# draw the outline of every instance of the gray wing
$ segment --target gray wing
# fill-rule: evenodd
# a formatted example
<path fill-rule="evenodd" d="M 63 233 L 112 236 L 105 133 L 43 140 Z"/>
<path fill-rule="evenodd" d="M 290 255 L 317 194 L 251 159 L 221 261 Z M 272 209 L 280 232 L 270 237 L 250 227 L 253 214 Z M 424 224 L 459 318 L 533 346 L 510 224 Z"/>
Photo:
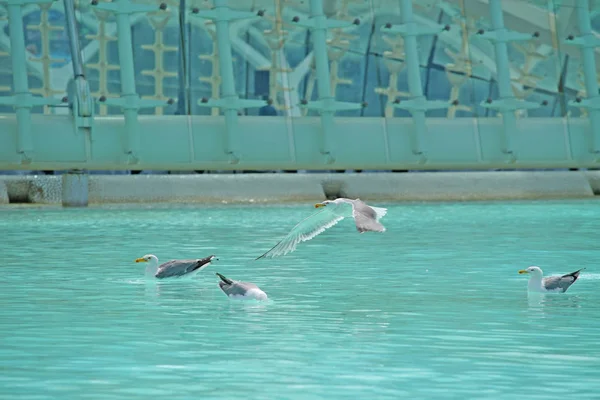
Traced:
<path fill-rule="evenodd" d="M 250 289 L 257 288 L 257 286 L 251 283 L 245 282 L 232 281 L 232 283 L 230 284 L 223 282 L 219 282 L 219 286 L 227 296 L 234 295 L 239 295 L 244 296 Z"/>
<path fill-rule="evenodd" d="M 327 229 L 333 226 L 345 217 L 333 213 L 325 207 L 323 209 L 306 218 L 299 223 L 278 243 L 268 251 L 255 259 L 266 258 L 274 258 L 294 251 L 299 243 L 309 240 L 313 238 Z"/>
<path fill-rule="evenodd" d="M 160 279 L 172 277 L 179 277 L 188 274 L 197 270 L 201 269 L 209 264 L 213 257 L 213 256 L 201 259 L 185 260 L 172 260 L 161 265 L 160 265 L 155 277 Z"/>
<path fill-rule="evenodd" d="M 543 279 L 544 288 L 549 291 L 554 290 L 559 290 L 563 293 L 578 279 L 581 269 L 572 273 L 561 276 L 557 276 L 547 277 Z"/>
<path fill-rule="evenodd" d="M 361 233 L 368 231 L 384 232 L 385 228 L 382 224 L 377 221 L 377 214 L 375 210 L 362 201 L 357 199 L 352 201 L 353 209 L 353 215 L 355 222 L 357 230 Z"/>

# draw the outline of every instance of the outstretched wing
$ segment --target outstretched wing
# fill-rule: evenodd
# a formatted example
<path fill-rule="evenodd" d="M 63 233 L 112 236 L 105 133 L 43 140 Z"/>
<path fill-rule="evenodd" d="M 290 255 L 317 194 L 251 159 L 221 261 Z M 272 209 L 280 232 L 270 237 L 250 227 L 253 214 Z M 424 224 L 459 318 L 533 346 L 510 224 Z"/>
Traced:
<path fill-rule="evenodd" d="M 358 199 L 353 201 L 353 215 L 357 230 L 361 233 L 368 231 L 384 232 L 387 229 L 377 220 L 386 214 L 387 210 L 388 209 L 380 208 L 375 209 L 369 206 L 361 200 Z"/>
<path fill-rule="evenodd" d="M 202 269 L 207 266 L 214 257 L 215 256 L 212 256 L 201 259 L 187 260 L 173 260 L 165 263 L 160 266 L 155 276 L 155 277 L 160 279 L 164 278 L 173 277 L 179 277 L 198 270 Z"/>
<path fill-rule="evenodd" d="M 285 255 L 295 250 L 298 244 L 313 238 L 327 229 L 333 226 L 345 217 L 333 213 L 325 207 L 323 209 L 306 218 L 299 223 L 278 243 L 268 251 L 256 259 L 265 258 L 273 258 Z"/>

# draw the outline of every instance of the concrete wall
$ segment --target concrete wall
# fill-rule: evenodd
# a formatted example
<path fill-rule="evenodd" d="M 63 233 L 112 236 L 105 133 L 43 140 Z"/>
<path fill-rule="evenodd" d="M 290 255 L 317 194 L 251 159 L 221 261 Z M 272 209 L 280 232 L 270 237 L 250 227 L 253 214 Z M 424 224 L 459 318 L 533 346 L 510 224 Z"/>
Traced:
<path fill-rule="evenodd" d="M 309 202 L 338 197 L 360 198 L 372 201 L 439 201 L 582 198 L 591 197 L 600 192 L 600 171 L 496 171 L 492 172 L 435 172 L 411 173 L 297 174 L 222 174 L 198 175 L 89 175 L 89 204 L 124 203 L 195 202 L 210 203 Z M 62 176 L 33 175 L 17 176 L 0 176 L 0 204 L 9 201 L 13 203 L 59 204 L 62 200 Z"/>

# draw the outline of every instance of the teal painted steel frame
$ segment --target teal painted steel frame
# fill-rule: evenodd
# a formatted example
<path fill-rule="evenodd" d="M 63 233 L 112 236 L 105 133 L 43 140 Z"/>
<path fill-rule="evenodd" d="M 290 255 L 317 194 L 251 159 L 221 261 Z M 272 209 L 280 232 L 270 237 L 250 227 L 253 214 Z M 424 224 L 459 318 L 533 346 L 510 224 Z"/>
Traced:
<path fill-rule="evenodd" d="M 332 149 L 331 140 L 332 132 L 335 128 L 335 124 L 334 115 L 336 111 L 347 110 L 355 110 L 363 108 L 366 104 L 335 101 L 335 94 L 331 93 L 331 86 L 329 60 L 327 52 L 327 29 L 348 27 L 354 24 L 358 24 L 359 20 L 351 21 L 341 21 L 329 19 L 324 15 L 323 8 L 323 0 L 310 0 L 310 18 L 306 21 L 302 21 L 297 17 L 293 18 L 293 22 L 310 30 L 312 34 L 313 47 L 317 77 L 318 101 L 310 101 L 304 100 L 299 106 L 319 111 L 321 116 L 321 131 L 319 148 L 321 153 L 324 157 L 324 164 L 333 164 L 336 158 Z"/>
<path fill-rule="evenodd" d="M 510 73 L 510 65 L 507 48 L 507 43 L 514 41 L 528 41 L 533 39 L 536 35 L 522 33 L 510 31 L 505 27 L 501 0 L 489 0 L 491 23 L 493 30 L 492 32 L 478 32 L 482 37 L 492 42 L 495 48 L 496 74 L 498 83 L 499 99 L 495 100 L 489 99 L 481 104 L 482 106 L 495 109 L 502 115 L 504 129 L 502 133 L 502 151 L 507 155 L 507 162 L 511 163 L 515 163 L 518 158 L 513 146 L 514 136 L 520 134 L 517 127 L 515 111 L 521 109 L 531 109 L 538 108 L 540 104 L 520 100 L 516 99 L 512 91 Z"/>
<path fill-rule="evenodd" d="M 204 107 L 217 107 L 222 109 L 224 114 L 226 132 L 222 137 L 224 153 L 228 156 L 230 164 L 238 164 L 240 160 L 235 135 L 238 130 L 238 113 L 240 109 L 261 107 L 267 104 L 264 100 L 239 99 L 235 89 L 235 79 L 233 67 L 232 51 L 229 30 L 230 21 L 238 19 L 256 18 L 261 16 L 261 12 L 256 13 L 231 10 L 228 5 L 227 0 L 214 0 L 214 9 L 201 11 L 196 8 L 192 10 L 191 16 L 214 21 L 216 30 L 220 73 L 221 77 L 221 99 L 209 99 L 203 98 L 197 105 Z"/>
<path fill-rule="evenodd" d="M 48 105 L 56 105 L 62 103 L 62 99 L 46 98 L 35 97 L 30 93 L 28 82 L 23 20 L 22 7 L 31 4 L 51 3 L 56 0 L 6 0 L 9 22 L 9 28 L 13 81 L 13 96 L 0 97 L 0 104 L 5 105 L 11 105 L 15 108 L 15 112 L 17 121 L 17 152 L 20 156 L 20 162 L 24 164 L 30 164 L 34 157 L 34 149 L 31 130 L 31 108 L 35 106 Z"/>
<path fill-rule="evenodd" d="M 293 118 L 293 124 L 288 117 L 239 116 L 240 128 L 234 134 L 239 145 L 240 164 L 231 164 L 222 153 L 223 116 L 159 116 L 139 115 L 138 120 L 141 132 L 139 152 L 140 160 L 134 167 L 119 158 L 126 129 L 122 117 L 95 117 L 93 135 L 74 135 L 72 117 L 65 115 L 48 115 L 32 114 L 32 139 L 36 152 L 36 159 L 29 165 L 22 165 L 14 148 L 16 144 L 16 115 L 0 115 L 0 169 L 58 170 L 69 169 L 104 170 L 242 170 L 351 169 L 374 170 L 433 170 L 541 168 L 599 168 L 600 164 L 589 157 L 587 138 L 588 120 L 584 118 L 523 118 L 518 121 L 520 134 L 514 138 L 513 147 L 521 157 L 513 164 L 506 163 L 501 148 L 500 134 L 504 128 L 500 118 L 427 118 L 427 135 L 419 138 L 428 152 L 427 164 L 417 164 L 409 146 L 409 132 L 415 127 L 412 118 L 391 118 L 371 117 L 337 118 L 330 142 L 336 152 L 336 163 L 325 167 L 319 150 L 322 131 L 320 117 Z"/>
<path fill-rule="evenodd" d="M 593 155 L 594 159 L 598 159 L 600 155 L 600 98 L 597 78 L 595 54 L 595 48 L 600 46 L 600 40 L 594 35 L 591 25 L 591 16 L 589 12 L 589 0 L 578 0 L 576 5 L 580 37 L 569 36 L 564 43 L 580 47 L 583 64 L 584 77 L 587 99 L 579 99 L 569 102 L 569 106 L 585 108 L 588 109 L 590 123 L 589 142 L 589 150 Z"/>
<path fill-rule="evenodd" d="M 118 49 L 120 69 L 121 98 L 98 99 L 109 105 L 120 107 L 123 111 L 126 128 L 123 139 L 123 152 L 128 164 L 136 164 L 140 161 L 139 156 L 140 131 L 138 124 L 138 110 L 142 108 L 150 108 L 164 106 L 171 104 L 173 100 L 166 101 L 141 99 L 136 91 L 135 74 L 131 28 L 130 15 L 134 13 L 166 10 L 166 6 L 163 2 L 160 7 L 132 3 L 131 0 L 116 0 L 111 3 L 99 3 L 95 0 L 91 4 L 100 9 L 114 13 L 116 17 L 118 40 Z"/>
<path fill-rule="evenodd" d="M 415 132 L 410 137 L 410 145 L 412 153 L 419 156 L 419 164 L 424 164 L 427 160 L 426 150 L 424 150 L 418 138 L 423 137 L 427 135 L 426 117 L 426 111 L 436 109 L 444 109 L 450 106 L 449 102 L 439 101 L 428 101 L 423 93 L 417 42 L 417 37 L 424 35 L 435 35 L 441 32 L 449 30 L 449 26 L 420 26 L 414 21 L 412 0 L 401 0 L 401 25 L 394 26 L 391 24 L 386 24 L 382 29 L 386 31 L 400 34 L 404 40 L 404 48 L 406 57 L 407 71 L 407 80 L 412 99 L 404 101 L 396 100 L 393 104 L 394 107 L 408 110 L 411 114 L 415 125 Z"/>
<path fill-rule="evenodd" d="M 311 18 L 304 22 L 294 17 L 294 22 L 313 31 L 315 58 L 319 83 L 319 100 L 303 105 L 321 111 L 321 117 L 290 118 L 241 116 L 230 112 L 223 117 L 181 116 L 138 116 L 137 111 L 142 107 L 156 107 L 166 103 L 152 100 L 141 100 L 136 92 L 129 13 L 157 10 L 154 6 L 138 5 L 125 0 L 94 5 L 117 13 L 122 86 L 122 98 L 105 100 L 123 109 L 124 117 L 89 117 L 93 122 L 93 134 L 75 135 L 73 116 L 30 114 L 30 108 L 36 105 L 55 104 L 61 100 L 33 97 L 28 90 L 21 6 L 25 4 L 45 2 L 38 0 L 9 0 L 8 4 L 13 62 L 13 97 L 0 97 L 0 103 L 14 105 L 16 114 L 0 116 L 0 170 L 80 169 L 95 170 L 128 170 L 133 169 L 186 170 L 360 169 L 371 170 L 407 169 L 432 170 L 542 168 L 599 168 L 600 161 L 589 153 L 596 150 L 598 130 L 597 122 L 583 118 L 513 118 L 516 109 L 539 107 L 537 103 L 518 101 L 511 94 L 506 43 L 515 40 L 531 40 L 532 35 L 507 31 L 503 24 L 500 0 L 489 0 L 494 31 L 479 33 L 495 44 L 499 83 L 501 88 L 500 98 L 483 104 L 506 114 L 502 121 L 495 118 L 428 118 L 419 122 L 422 129 L 413 134 L 414 114 L 433 108 L 446 108 L 447 102 L 427 102 L 417 82 L 419 67 L 415 54 L 416 35 L 440 33 L 441 27 L 428 28 L 414 24 L 407 10 L 400 26 L 384 28 L 404 35 L 407 40 L 407 59 L 413 99 L 397 104 L 413 113 L 413 118 L 333 118 L 336 110 L 357 109 L 364 105 L 335 101 L 329 86 L 329 63 L 326 44 L 326 29 L 348 26 L 353 22 L 329 20 L 324 16 L 322 0 L 311 0 Z M 221 21 L 219 51 L 223 78 L 229 81 L 222 86 L 223 98 L 209 100 L 202 104 L 227 110 L 263 105 L 264 101 L 238 99 L 235 91 L 228 32 L 230 19 L 254 17 L 252 13 L 232 11 L 224 0 L 215 0 L 216 8 L 199 13 L 201 17 Z M 588 19 L 588 24 L 581 23 L 580 37 L 568 39 L 568 43 L 582 47 L 588 98 L 570 105 L 589 108 L 591 116 L 599 110 L 593 49 L 598 43 L 589 32 L 588 0 L 578 0 L 580 20 Z M 227 126 L 227 138 L 235 145 L 237 164 L 223 154 L 223 123 Z M 426 164 L 415 163 L 415 142 L 417 152 L 426 148 Z M 324 168 L 323 154 L 331 164 Z M 404 0 L 403 7 L 409 9 L 411 3 Z M 505 162 L 509 154 L 513 163 Z M 225 150 L 232 154 L 226 141 Z"/>

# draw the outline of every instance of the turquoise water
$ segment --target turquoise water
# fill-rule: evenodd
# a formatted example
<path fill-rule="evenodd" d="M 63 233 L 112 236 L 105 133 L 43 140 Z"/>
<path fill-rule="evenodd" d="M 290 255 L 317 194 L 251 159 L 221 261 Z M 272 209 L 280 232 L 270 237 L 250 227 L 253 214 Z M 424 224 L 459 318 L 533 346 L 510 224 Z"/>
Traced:
<path fill-rule="evenodd" d="M 2 290 L 0 294 L 0 397 L 8 399 L 210 399 L 215 398 L 274 399 L 564 399 L 596 399 L 600 390 L 600 330 L 599 203 L 592 201 L 562 202 L 460 203 L 387 205 L 389 214 L 382 220 L 389 231 L 359 235 L 347 219 L 281 259 L 252 261 L 313 210 L 311 204 L 288 206 L 125 206 L 67 210 L 56 208 L 0 208 Z M 144 282 L 142 266 L 133 260 L 151 252 L 162 260 L 217 255 L 221 259 L 190 280 Z M 548 274 L 566 273 L 582 267 L 588 268 L 565 295 L 527 296 L 527 279 L 516 272 L 534 263 Z M 229 300 L 218 288 L 216 273 L 258 284 L 271 298 L 265 303 Z"/>

